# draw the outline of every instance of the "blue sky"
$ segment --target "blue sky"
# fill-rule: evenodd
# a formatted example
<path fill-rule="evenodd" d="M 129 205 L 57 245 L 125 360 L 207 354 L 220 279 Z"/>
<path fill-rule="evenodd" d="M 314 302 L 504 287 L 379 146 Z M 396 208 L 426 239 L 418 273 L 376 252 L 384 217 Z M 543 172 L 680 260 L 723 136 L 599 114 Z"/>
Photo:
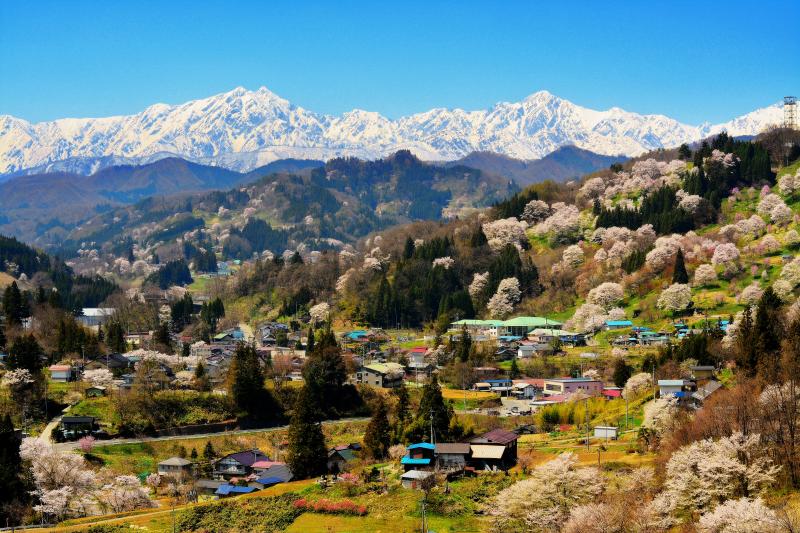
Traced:
<path fill-rule="evenodd" d="M 155 102 L 178 103 L 244 86 L 253 90 L 263 85 L 300 106 L 319 112 L 340 113 L 356 107 L 376 111 L 392 118 L 437 107 L 485 108 L 498 101 L 516 101 L 541 88 L 591 108 L 619 107 L 642 113 L 662 113 L 690 123 L 719 122 L 777 101 L 786 94 L 800 94 L 800 40 L 797 33 L 798 1 L 657 2 L 653 1 L 551 2 L 274 2 L 224 1 L 160 2 L 0 1 L 0 113 L 37 121 L 68 117 L 135 113 Z"/>

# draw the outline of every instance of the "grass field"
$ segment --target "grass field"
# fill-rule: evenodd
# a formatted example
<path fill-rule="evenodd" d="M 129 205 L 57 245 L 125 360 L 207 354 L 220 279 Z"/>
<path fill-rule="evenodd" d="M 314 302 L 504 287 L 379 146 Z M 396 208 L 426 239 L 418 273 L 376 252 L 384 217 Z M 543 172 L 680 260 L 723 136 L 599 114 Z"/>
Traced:
<path fill-rule="evenodd" d="M 184 455 L 188 457 L 193 449 L 201 456 L 207 441 L 211 443 L 218 455 L 222 455 L 245 449 L 259 448 L 272 458 L 280 459 L 283 453 L 281 444 L 286 438 L 286 430 L 262 431 L 239 435 L 225 433 L 209 437 L 190 437 L 134 444 L 118 444 L 95 447 L 91 454 L 103 461 L 107 467 L 120 474 L 132 474 L 141 475 L 155 471 L 157 463 L 170 457 Z M 323 426 L 327 441 L 330 446 L 359 441 L 362 437 L 366 422 L 329 423 Z"/>

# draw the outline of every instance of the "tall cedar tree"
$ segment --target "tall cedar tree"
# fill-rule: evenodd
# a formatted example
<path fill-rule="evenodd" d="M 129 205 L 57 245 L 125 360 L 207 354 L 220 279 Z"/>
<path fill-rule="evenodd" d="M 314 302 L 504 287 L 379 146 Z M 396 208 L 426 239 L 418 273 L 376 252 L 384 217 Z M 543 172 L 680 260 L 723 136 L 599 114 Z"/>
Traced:
<path fill-rule="evenodd" d="M 388 449 L 391 443 L 390 426 L 388 418 L 388 410 L 385 402 L 382 397 L 378 396 L 375 403 L 373 415 L 366 429 L 364 439 L 364 445 L 366 453 L 372 458 L 378 460 L 385 458 L 388 453 Z"/>
<path fill-rule="evenodd" d="M 211 384 L 208 375 L 202 362 L 199 362 L 195 369 L 194 376 L 194 382 L 193 384 L 196 390 L 204 392 L 207 392 L 211 390 Z"/>
<path fill-rule="evenodd" d="M 0 419 L 0 488 L 0 521 L 3 525 L 9 524 L 18 524 L 19 516 L 14 516 L 14 512 L 11 507 L 15 501 L 23 503 L 28 494 L 20 477 L 21 467 L 21 459 L 19 454 L 20 440 L 13 426 L 10 416 L 7 414 Z"/>
<path fill-rule="evenodd" d="M 306 350 L 309 352 L 313 352 L 314 350 L 315 339 L 314 335 L 314 330 L 313 326 L 309 326 L 309 329 Z"/>
<path fill-rule="evenodd" d="M 172 353 L 172 346 L 169 328 L 167 323 L 161 323 L 156 329 L 154 333 L 153 340 L 156 344 L 164 348 L 167 353 Z"/>
<path fill-rule="evenodd" d="M 759 367 L 758 369 L 763 378 L 770 382 L 776 382 L 779 378 L 778 374 L 780 359 L 781 340 L 784 334 L 783 328 L 782 305 L 781 301 L 770 286 L 763 293 L 758 304 L 754 324 L 754 332 L 756 336 L 756 346 L 760 354 Z"/>
<path fill-rule="evenodd" d="M 266 396 L 265 381 L 259 358 L 254 346 L 239 342 L 228 371 L 228 392 L 238 411 L 251 416 L 257 416 L 261 410 L 265 408 L 264 401 Z"/>
<path fill-rule="evenodd" d="M 310 392 L 306 386 L 302 388 L 296 399 L 288 430 L 288 443 L 287 463 L 296 479 L 305 479 L 326 473 L 327 465 L 327 451 L 324 436 L 316 407 L 310 396 Z"/>
<path fill-rule="evenodd" d="M 26 369 L 34 375 L 38 374 L 42 368 L 42 360 L 43 350 L 36 340 L 33 334 L 27 334 L 19 337 L 13 342 L 9 348 L 9 352 L 7 364 L 10 369 Z"/>
<path fill-rule="evenodd" d="M 15 280 L 5 289 L 3 297 L 3 309 L 7 322 L 11 324 L 19 324 L 28 314 L 26 302 Z"/>
<path fill-rule="evenodd" d="M 753 309 L 748 305 L 744 310 L 741 320 L 737 325 L 736 346 L 737 365 L 743 369 L 747 374 L 752 375 L 755 373 L 758 362 L 758 348 L 756 342 L 753 320 Z"/>
<path fill-rule="evenodd" d="M 627 363 L 623 357 L 620 357 L 614 362 L 613 379 L 614 384 L 618 387 L 624 387 L 626 383 L 632 374 L 632 368 Z"/>
<path fill-rule="evenodd" d="M 326 415 L 337 416 L 336 407 L 341 405 L 343 387 L 347 377 L 345 364 L 333 333 L 328 326 L 319 337 L 302 370 L 303 377 L 306 385 L 309 401 L 313 402 L 317 415 L 321 417 Z"/>
<path fill-rule="evenodd" d="M 446 440 L 449 432 L 450 420 L 452 416 L 452 412 L 444 401 L 439 383 L 436 375 L 434 374 L 423 388 L 418 415 L 418 422 L 425 427 L 430 428 L 432 418 L 436 441 Z"/>
<path fill-rule="evenodd" d="M 0 349 L 4 349 L 6 345 L 6 339 L 4 331 L 4 326 L 0 321 Z"/>
<path fill-rule="evenodd" d="M 686 269 L 683 251 L 680 247 L 677 253 L 675 259 L 672 282 L 682 284 L 686 284 L 689 282 L 689 278 L 688 273 Z"/>
<path fill-rule="evenodd" d="M 115 320 L 110 322 L 107 327 L 106 338 L 106 345 L 113 351 L 119 353 L 123 353 L 127 351 L 127 345 L 124 338 L 124 331 L 122 325 L 117 321 Z"/>
<path fill-rule="evenodd" d="M 401 386 L 393 389 L 393 393 L 397 398 L 397 402 L 395 410 L 395 415 L 398 421 L 404 421 L 408 420 L 410 416 L 409 405 L 410 400 L 408 391 L 405 386 Z"/>

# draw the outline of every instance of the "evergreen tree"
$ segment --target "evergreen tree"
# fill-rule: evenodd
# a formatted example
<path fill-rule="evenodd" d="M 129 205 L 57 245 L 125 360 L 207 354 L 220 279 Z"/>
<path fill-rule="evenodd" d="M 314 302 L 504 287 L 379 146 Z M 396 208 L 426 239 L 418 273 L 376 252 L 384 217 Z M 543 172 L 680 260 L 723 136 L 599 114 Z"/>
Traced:
<path fill-rule="evenodd" d="M 760 355 L 759 370 L 762 376 L 769 382 L 777 381 L 780 357 L 781 340 L 784 334 L 783 327 L 782 305 L 781 301 L 770 286 L 765 290 L 760 299 L 757 308 L 754 323 L 754 333 L 756 347 Z"/>
<path fill-rule="evenodd" d="M 515 356 L 512 360 L 510 368 L 510 376 L 513 380 L 514 379 L 518 378 L 520 375 L 520 370 L 517 362 L 517 358 Z"/>
<path fill-rule="evenodd" d="M 376 400 L 372 417 L 366 429 L 364 439 L 364 448 L 368 456 L 376 460 L 382 459 L 386 457 L 391 443 L 390 428 L 388 417 L 388 412 L 386 404 L 382 397 L 378 396 Z"/>
<path fill-rule="evenodd" d="M 755 334 L 752 315 L 753 313 L 751 306 L 747 306 L 743 312 L 742 318 L 737 326 L 736 339 L 736 345 L 737 365 L 743 369 L 746 374 L 754 375 L 758 362 L 758 349 L 755 340 Z"/>
<path fill-rule="evenodd" d="M 108 323 L 106 335 L 106 344 L 111 350 L 117 353 L 124 353 L 128 349 L 124 337 L 124 333 L 122 325 L 117 320 L 113 320 Z"/>
<path fill-rule="evenodd" d="M 265 379 L 255 347 L 249 344 L 239 343 L 236 349 L 228 371 L 228 392 L 235 406 L 239 412 L 254 416 L 258 414 L 259 410 L 265 408 L 266 390 L 264 384 Z"/>
<path fill-rule="evenodd" d="M 164 347 L 168 353 L 172 353 L 172 346 L 169 328 L 167 323 L 160 323 L 156 329 L 153 335 L 153 340 L 156 344 Z"/>
<path fill-rule="evenodd" d="M 9 324 L 18 324 L 28 315 L 27 306 L 22 295 L 15 280 L 5 289 L 3 299 L 3 309 L 6 319 Z"/>
<path fill-rule="evenodd" d="M 409 235 L 405 242 L 402 256 L 404 260 L 408 260 L 412 258 L 414 254 L 415 246 L 414 241 Z"/>
<path fill-rule="evenodd" d="M 620 357 L 614 362 L 613 379 L 614 384 L 618 387 L 624 387 L 628 380 L 632 374 L 632 367 L 625 361 L 624 357 Z"/>
<path fill-rule="evenodd" d="M 678 151 L 678 155 L 681 160 L 688 161 L 692 159 L 692 151 L 686 143 L 680 145 Z"/>
<path fill-rule="evenodd" d="M 679 248 L 677 253 L 675 259 L 672 282 L 682 284 L 686 284 L 689 282 L 689 278 L 688 273 L 685 266 L 684 254 L 681 248 Z"/>
<path fill-rule="evenodd" d="M 344 398 L 343 389 L 347 378 L 346 367 L 334 335 L 328 326 L 320 335 L 302 370 L 309 400 L 313 402 L 320 418 L 325 415 L 338 416 L 337 407 L 342 407 Z"/>
<path fill-rule="evenodd" d="M 315 339 L 314 336 L 314 330 L 313 326 L 309 326 L 307 345 L 306 348 L 307 352 L 313 352 L 314 350 Z"/>
<path fill-rule="evenodd" d="M 288 430 L 288 442 L 287 463 L 296 479 L 304 479 L 323 474 L 327 468 L 327 451 L 323 432 L 314 401 L 310 397 L 310 393 L 305 386 L 297 396 L 295 403 Z"/>
<path fill-rule="evenodd" d="M 454 351 L 454 359 L 463 362 L 465 362 L 469 360 L 472 350 L 472 340 L 470 335 L 466 328 L 462 328 L 461 334 L 459 339 L 456 343 Z"/>
<path fill-rule="evenodd" d="M 22 470 L 22 462 L 19 454 L 20 440 L 15 430 L 9 415 L 5 414 L 0 420 L 0 488 L 0 521 L 4 526 L 8 523 L 18 524 L 20 516 L 14 516 L 12 506 L 15 501 L 23 503 L 28 493 L 25 489 L 24 484 L 19 474 Z"/>
<path fill-rule="evenodd" d="M 211 384 L 203 363 L 199 362 L 195 369 L 194 376 L 194 387 L 199 391 L 207 392 L 211 390 Z"/>
<path fill-rule="evenodd" d="M 4 331 L 4 326 L 1 321 L 0 324 L 0 349 L 4 349 L 6 346 L 6 339 Z"/>
<path fill-rule="evenodd" d="M 181 351 L 181 355 L 184 357 L 188 357 L 191 353 L 191 347 L 189 343 L 187 342 L 183 342 L 182 345 Z"/>
<path fill-rule="evenodd" d="M 397 402 L 395 412 L 396 419 L 403 422 L 409 419 L 410 415 L 410 400 L 408 391 L 405 386 L 401 386 L 393 389 L 393 393 L 397 398 Z"/>
<path fill-rule="evenodd" d="M 432 420 L 436 440 L 445 440 L 448 435 L 452 411 L 446 404 L 443 398 L 438 380 L 435 373 L 423 388 L 417 420 L 420 425 L 429 428 Z"/>
<path fill-rule="evenodd" d="M 43 350 L 36 340 L 33 334 L 27 334 L 19 337 L 13 342 L 9 348 L 9 352 L 7 364 L 10 369 L 26 369 L 34 375 L 38 374 L 42 368 L 42 360 Z"/>

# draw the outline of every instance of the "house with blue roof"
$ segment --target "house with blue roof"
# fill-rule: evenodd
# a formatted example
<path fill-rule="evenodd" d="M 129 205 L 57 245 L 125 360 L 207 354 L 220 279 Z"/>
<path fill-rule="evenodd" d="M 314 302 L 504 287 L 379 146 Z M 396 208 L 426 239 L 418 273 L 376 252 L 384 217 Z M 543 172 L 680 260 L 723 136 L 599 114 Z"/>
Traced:
<path fill-rule="evenodd" d="M 632 327 L 633 325 L 632 321 L 628 320 L 606 320 L 606 330 L 612 330 L 628 328 Z"/>
<path fill-rule="evenodd" d="M 218 497 L 223 498 L 247 494 L 254 492 L 259 489 L 249 486 L 240 486 L 228 484 L 224 484 L 219 486 L 215 492 Z"/>
<path fill-rule="evenodd" d="M 409 445 L 407 448 L 407 454 L 401 459 L 401 463 L 405 471 L 414 470 L 431 470 L 435 465 L 435 453 L 436 447 L 433 443 L 422 442 Z"/>

